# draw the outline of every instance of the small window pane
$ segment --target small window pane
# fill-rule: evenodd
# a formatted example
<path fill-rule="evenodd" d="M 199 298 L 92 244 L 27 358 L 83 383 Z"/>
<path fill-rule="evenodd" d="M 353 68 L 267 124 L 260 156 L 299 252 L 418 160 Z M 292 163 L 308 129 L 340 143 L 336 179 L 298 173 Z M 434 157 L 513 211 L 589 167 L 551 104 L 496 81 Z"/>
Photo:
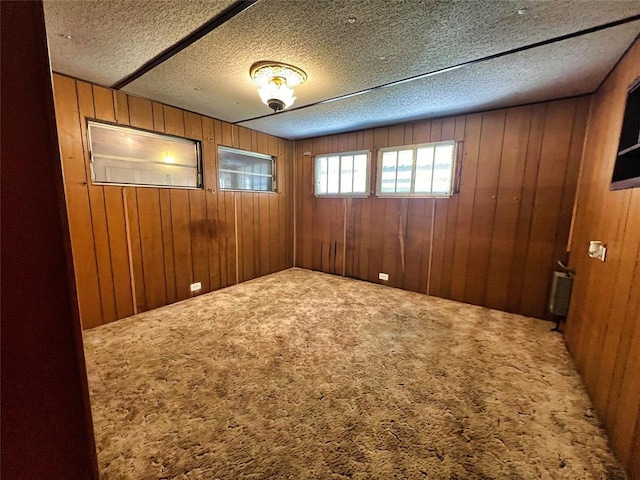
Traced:
<path fill-rule="evenodd" d="M 340 193 L 352 193 L 353 185 L 353 156 L 351 155 L 341 157 L 340 182 Z"/>
<path fill-rule="evenodd" d="M 453 154 L 453 145 L 438 145 L 435 150 L 435 157 L 433 185 L 432 193 L 444 193 L 448 192 L 451 181 Z"/>
<path fill-rule="evenodd" d="M 327 194 L 328 172 L 327 164 L 328 160 L 327 157 L 316 157 L 316 192 L 322 194 Z"/>
<path fill-rule="evenodd" d="M 453 161 L 453 145 L 438 145 L 435 149 L 435 168 L 450 169 Z"/>
<path fill-rule="evenodd" d="M 328 158 L 328 186 L 327 193 L 339 193 L 340 175 L 340 156 L 332 156 Z"/>
<path fill-rule="evenodd" d="M 132 128 L 98 123 L 91 120 L 88 124 L 89 147 L 91 152 L 92 180 L 96 183 L 131 184 L 137 185 L 202 188 L 200 170 L 201 166 L 199 142 L 192 140 L 157 134 Z"/>
<path fill-rule="evenodd" d="M 432 170 L 432 166 L 434 158 L 434 146 L 430 146 L 417 149 L 417 158 L 415 178 L 415 192 L 431 192 Z"/>
<path fill-rule="evenodd" d="M 275 191 L 274 184 L 274 165 L 275 161 L 274 157 L 258 153 L 240 150 L 227 147 L 219 146 L 218 153 L 220 189 L 237 190 L 260 191 Z"/>
<path fill-rule="evenodd" d="M 413 150 L 401 150 L 398 155 L 398 163 L 396 185 L 396 192 L 411 192 L 411 181 L 413 166 Z"/>
<path fill-rule="evenodd" d="M 272 191 L 272 177 L 260 177 L 248 174 L 245 174 L 237 172 L 220 172 L 220 189 L 239 190 Z"/>
<path fill-rule="evenodd" d="M 367 177 L 368 155 L 364 154 L 354 156 L 354 170 L 353 191 L 359 193 L 366 193 L 367 189 Z"/>
<path fill-rule="evenodd" d="M 316 157 L 315 162 L 315 195 L 333 195 L 337 196 L 366 195 L 367 192 L 369 157 L 368 153 L 356 152 L 348 152 L 350 153 L 325 155 Z"/>
<path fill-rule="evenodd" d="M 395 188 L 397 168 L 397 161 L 398 151 L 392 151 L 390 152 L 384 152 L 382 159 L 381 186 L 381 192 L 395 192 Z"/>

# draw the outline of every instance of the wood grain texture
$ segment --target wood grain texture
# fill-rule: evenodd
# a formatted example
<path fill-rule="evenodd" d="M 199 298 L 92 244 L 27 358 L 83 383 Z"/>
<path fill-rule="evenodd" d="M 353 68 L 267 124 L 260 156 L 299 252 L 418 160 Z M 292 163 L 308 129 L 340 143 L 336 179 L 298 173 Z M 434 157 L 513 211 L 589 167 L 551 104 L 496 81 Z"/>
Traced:
<path fill-rule="evenodd" d="M 549 284 L 555 262 L 565 254 L 575 192 L 588 100 L 575 99 L 373 129 L 300 141 L 295 144 L 296 177 L 297 265 L 330 273 L 343 274 L 336 266 L 344 256 L 347 276 L 513 312 L 545 318 Z M 459 143 L 461 167 L 460 190 L 449 199 L 415 198 L 406 199 L 370 197 L 365 199 L 317 198 L 313 195 L 313 156 L 365 148 L 371 150 L 371 190 L 375 189 L 376 159 L 380 148 L 455 139 Z M 389 273 L 389 282 L 379 281 L 380 272 Z"/>
<path fill-rule="evenodd" d="M 628 87 L 640 74 L 640 43 L 636 42 L 593 97 L 587 128 L 572 234 L 570 264 L 577 272 L 571 306 L 566 326 L 565 341 L 576 362 L 598 414 L 604 423 L 614 451 L 627 468 L 630 479 L 640 479 L 640 335 L 640 189 L 610 191 L 609 187 L 616 154 Z M 606 262 L 591 259 L 587 254 L 589 240 L 602 240 L 608 248 Z"/>
<path fill-rule="evenodd" d="M 91 208 L 89 198 L 87 172 L 85 164 L 78 101 L 75 81 L 69 78 L 55 75 L 54 80 L 55 104 L 62 163 L 65 185 L 65 196 L 67 204 L 68 218 L 73 254 L 76 286 L 80 307 L 80 315 L 84 326 L 88 328 L 102 325 L 103 321 L 98 273 L 96 258 L 94 236 L 91 226 Z"/>
<path fill-rule="evenodd" d="M 240 263 L 240 280 L 247 280 L 292 266 L 293 223 L 291 142 L 138 97 L 54 74 L 56 105 L 74 262 L 83 328 L 89 328 L 129 316 L 136 310 L 140 312 L 237 283 L 238 277 L 236 263 Z M 86 133 L 87 117 L 184 137 L 201 141 L 203 161 L 204 190 L 92 185 L 90 179 L 90 161 Z M 217 186 L 217 148 L 221 144 L 277 156 L 278 194 L 220 192 Z M 190 292 L 190 283 L 201 282 L 203 288 L 197 293 Z"/>

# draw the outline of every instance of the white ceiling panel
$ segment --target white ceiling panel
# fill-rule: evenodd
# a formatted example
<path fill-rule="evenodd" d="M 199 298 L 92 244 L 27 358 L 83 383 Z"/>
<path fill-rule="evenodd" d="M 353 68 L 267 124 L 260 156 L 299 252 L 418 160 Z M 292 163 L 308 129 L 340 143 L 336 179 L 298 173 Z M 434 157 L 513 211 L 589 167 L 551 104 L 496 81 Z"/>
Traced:
<path fill-rule="evenodd" d="M 363 128 L 516 105 L 592 92 L 599 84 L 640 31 L 640 20 L 621 26 L 472 65 L 431 77 L 377 90 L 347 99 L 274 114 L 257 120 L 246 122 L 241 125 L 275 135 L 296 139 L 343 132 Z"/>
<path fill-rule="evenodd" d="M 44 5 L 48 40 L 53 70 L 103 85 L 112 85 L 133 72 L 145 63 L 192 32 L 230 5 L 235 0 L 181 0 L 177 1 L 147 0 L 112 0 L 104 1 L 70 0 L 45 0 Z"/>
<path fill-rule="evenodd" d="M 624 18 L 640 13 L 640 1 L 489 1 L 475 2 L 463 1 L 317 0 L 313 1 L 261 0 L 255 5 L 123 89 L 128 92 L 151 98 L 228 121 L 233 122 L 269 113 L 269 108 L 259 102 L 255 87 L 249 76 L 249 67 L 258 60 L 275 60 L 293 64 L 305 70 L 309 76 L 308 82 L 296 89 L 297 101 L 295 106 L 305 105 L 512 49 Z M 522 16 L 517 13 L 522 6 L 527 10 Z"/>

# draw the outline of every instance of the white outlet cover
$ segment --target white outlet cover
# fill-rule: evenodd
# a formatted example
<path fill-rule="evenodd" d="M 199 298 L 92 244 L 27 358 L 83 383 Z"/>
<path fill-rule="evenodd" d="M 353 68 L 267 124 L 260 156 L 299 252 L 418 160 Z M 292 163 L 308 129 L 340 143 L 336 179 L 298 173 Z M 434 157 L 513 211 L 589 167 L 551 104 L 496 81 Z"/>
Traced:
<path fill-rule="evenodd" d="M 379 279 L 381 280 L 388 281 L 389 279 L 389 275 L 385 273 L 379 273 Z"/>
<path fill-rule="evenodd" d="M 193 292 L 200 290 L 202 288 L 201 286 L 201 282 L 197 282 L 190 285 L 190 291 Z"/>

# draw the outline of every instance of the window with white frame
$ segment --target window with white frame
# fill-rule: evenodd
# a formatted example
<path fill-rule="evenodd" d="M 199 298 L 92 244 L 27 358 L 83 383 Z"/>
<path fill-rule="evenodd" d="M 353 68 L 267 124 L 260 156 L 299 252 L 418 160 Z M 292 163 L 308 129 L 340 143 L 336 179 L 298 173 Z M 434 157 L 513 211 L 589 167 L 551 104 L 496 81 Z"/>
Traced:
<path fill-rule="evenodd" d="M 268 155 L 222 146 L 218 146 L 219 180 L 221 190 L 241 190 L 263 192 L 276 192 L 275 171 L 276 158 Z"/>
<path fill-rule="evenodd" d="M 368 196 L 369 174 L 369 151 L 353 151 L 355 152 L 338 153 L 315 156 L 315 196 Z"/>
<path fill-rule="evenodd" d="M 377 193 L 380 196 L 433 196 L 450 197 L 453 192 L 456 151 L 456 142 L 452 141 L 440 142 L 398 147 L 383 148 L 379 150 Z"/>

